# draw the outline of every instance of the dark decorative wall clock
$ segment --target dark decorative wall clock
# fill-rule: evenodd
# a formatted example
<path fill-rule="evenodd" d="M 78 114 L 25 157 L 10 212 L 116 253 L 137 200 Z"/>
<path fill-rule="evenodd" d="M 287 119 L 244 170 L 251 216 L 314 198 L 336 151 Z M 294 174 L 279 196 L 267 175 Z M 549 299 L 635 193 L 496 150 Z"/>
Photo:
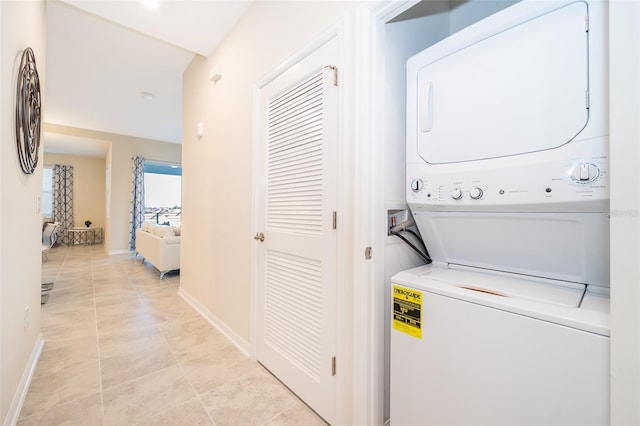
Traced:
<path fill-rule="evenodd" d="M 22 170 L 27 174 L 33 174 L 35 170 L 38 160 L 38 153 L 40 144 L 41 124 L 41 96 L 39 79 L 34 54 L 31 48 L 27 48 L 23 53 L 18 74 L 16 102 L 16 137 L 19 160 Z"/>

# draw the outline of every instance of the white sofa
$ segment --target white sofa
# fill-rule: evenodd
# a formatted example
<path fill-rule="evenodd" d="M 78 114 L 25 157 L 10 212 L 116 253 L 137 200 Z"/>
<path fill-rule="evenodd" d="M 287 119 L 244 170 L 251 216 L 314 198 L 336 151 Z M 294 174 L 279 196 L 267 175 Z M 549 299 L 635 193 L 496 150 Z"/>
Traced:
<path fill-rule="evenodd" d="M 180 228 L 144 222 L 141 228 L 136 229 L 136 254 L 142 256 L 142 263 L 146 260 L 151 263 L 154 267 L 160 271 L 160 279 L 164 278 L 164 273 L 174 270 L 180 269 Z"/>

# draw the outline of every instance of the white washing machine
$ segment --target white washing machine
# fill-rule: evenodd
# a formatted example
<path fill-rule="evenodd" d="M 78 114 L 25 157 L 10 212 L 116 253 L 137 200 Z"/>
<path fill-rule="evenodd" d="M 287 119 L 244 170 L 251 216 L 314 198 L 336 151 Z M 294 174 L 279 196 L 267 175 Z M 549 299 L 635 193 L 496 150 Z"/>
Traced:
<path fill-rule="evenodd" d="M 433 264 L 397 274 L 393 279 L 394 319 L 391 354 L 391 425 L 606 425 L 609 418 L 608 400 L 609 378 L 608 298 L 606 294 L 584 292 L 584 288 L 559 286 L 555 283 L 450 268 L 441 264 Z"/>
<path fill-rule="evenodd" d="M 599 1 L 523 1 L 463 30 L 409 59 L 407 68 L 407 201 L 434 263 L 400 273 L 392 278 L 393 304 L 390 369 L 391 425 L 502 424 L 568 425 L 607 424 L 609 420 L 609 200 L 608 182 L 607 3 Z"/>

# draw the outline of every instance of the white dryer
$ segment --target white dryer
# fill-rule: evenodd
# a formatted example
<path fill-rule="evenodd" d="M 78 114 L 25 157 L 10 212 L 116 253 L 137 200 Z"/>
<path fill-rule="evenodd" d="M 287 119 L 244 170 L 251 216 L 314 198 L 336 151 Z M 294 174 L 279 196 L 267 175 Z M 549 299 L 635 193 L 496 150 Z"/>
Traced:
<path fill-rule="evenodd" d="M 496 424 L 608 424 L 609 410 L 609 194 L 608 186 L 607 3 L 602 1 L 546 1 L 524 0 L 463 30 L 409 59 L 407 66 L 407 201 L 434 263 L 400 273 L 392 278 L 393 300 L 390 371 L 391 425 Z"/>

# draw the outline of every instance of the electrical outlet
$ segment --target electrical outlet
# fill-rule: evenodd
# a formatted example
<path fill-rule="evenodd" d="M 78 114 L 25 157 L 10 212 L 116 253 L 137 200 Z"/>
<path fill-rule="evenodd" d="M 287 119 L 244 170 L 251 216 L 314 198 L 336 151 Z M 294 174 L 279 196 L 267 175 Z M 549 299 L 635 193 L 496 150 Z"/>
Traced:
<path fill-rule="evenodd" d="M 28 304 L 25 308 L 24 313 L 24 330 L 26 330 L 29 328 L 30 320 L 30 307 Z"/>
<path fill-rule="evenodd" d="M 388 224 L 387 229 L 388 235 L 392 235 L 390 233 L 391 228 L 395 227 L 395 226 L 408 221 L 409 219 L 409 209 L 403 209 L 401 210 L 388 210 Z"/>

